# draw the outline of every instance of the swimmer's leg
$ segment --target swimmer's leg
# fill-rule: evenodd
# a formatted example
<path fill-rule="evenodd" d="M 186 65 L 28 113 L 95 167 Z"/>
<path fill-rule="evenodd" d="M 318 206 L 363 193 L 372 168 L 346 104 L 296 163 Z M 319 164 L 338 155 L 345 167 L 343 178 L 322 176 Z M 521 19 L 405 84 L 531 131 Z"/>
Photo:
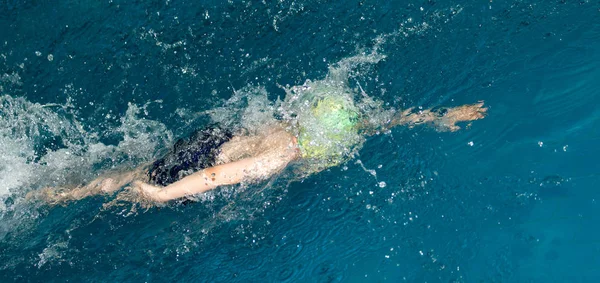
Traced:
<path fill-rule="evenodd" d="M 431 109 L 423 110 L 413 113 L 414 108 L 407 109 L 395 117 L 388 125 L 389 128 L 399 125 L 406 126 L 410 128 L 423 124 L 429 124 L 434 126 L 439 131 L 456 131 L 461 128 L 455 124 L 461 122 L 465 122 L 482 119 L 485 117 L 487 108 L 483 106 L 485 102 L 481 101 L 479 103 L 464 105 L 452 108 L 442 108 L 434 110 Z"/>

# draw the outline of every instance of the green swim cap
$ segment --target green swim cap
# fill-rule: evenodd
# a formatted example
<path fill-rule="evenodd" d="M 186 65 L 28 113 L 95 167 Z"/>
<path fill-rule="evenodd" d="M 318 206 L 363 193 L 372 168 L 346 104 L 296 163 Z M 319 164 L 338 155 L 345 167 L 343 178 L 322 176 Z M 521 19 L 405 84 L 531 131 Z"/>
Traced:
<path fill-rule="evenodd" d="M 318 160 L 324 168 L 338 165 L 360 140 L 357 127 L 356 127 L 359 116 L 353 105 L 340 98 L 334 97 L 325 97 L 317 101 L 311 110 L 313 121 L 308 129 L 307 125 L 301 125 L 299 133 L 298 142 L 303 157 L 305 158 Z"/>

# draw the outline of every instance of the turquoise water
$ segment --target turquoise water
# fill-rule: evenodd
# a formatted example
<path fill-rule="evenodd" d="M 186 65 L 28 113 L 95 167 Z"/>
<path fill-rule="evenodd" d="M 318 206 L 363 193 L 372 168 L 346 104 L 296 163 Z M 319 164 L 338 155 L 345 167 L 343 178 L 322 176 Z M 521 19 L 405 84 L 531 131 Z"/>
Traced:
<path fill-rule="evenodd" d="M 127 1 L 0 2 L 0 246 L 0 282 L 61 281 L 324 282 L 592 282 L 599 280 L 598 204 L 600 120 L 598 82 L 600 72 L 600 1 L 470 1 L 461 3 L 445 1 L 314 1 L 173 1 L 138 3 Z M 103 208 L 110 197 L 94 197 L 59 208 L 23 200 L 28 191 L 91 178 L 109 168 L 132 166 L 152 160 L 179 138 L 238 105 L 229 100 L 264 90 L 271 101 L 286 94 L 281 87 L 324 78 L 330 65 L 376 47 L 387 58 L 356 76 L 352 83 L 392 107 L 455 105 L 484 100 L 489 108 L 489 116 L 456 133 L 439 133 L 427 128 L 399 129 L 369 138 L 357 157 L 348 163 L 295 182 L 280 178 L 252 187 L 231 187 L 201 196 L 197 202 L 144 210 L 127 203 Z"/>

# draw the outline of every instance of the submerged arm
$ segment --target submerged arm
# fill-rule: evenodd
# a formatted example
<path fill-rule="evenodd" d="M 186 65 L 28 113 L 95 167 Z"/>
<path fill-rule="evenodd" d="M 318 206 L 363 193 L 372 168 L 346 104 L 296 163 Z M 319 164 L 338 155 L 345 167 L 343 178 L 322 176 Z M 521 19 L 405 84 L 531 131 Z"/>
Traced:
<path fill-rule="evenodd" d="M 434 111 L 433 109 L 421 110 L 417 112 L 413 112 L 414 108 L 410 108 L 396 114 L 387 125 L 382 126 L 388 129 L 397 126 L 406 126 L 410 128 L 418 125 L 425 124 L 433 125 L 438 131 L 456 131 L 461 128 L 455 123 L 472 121 L 482 119 L 485 117 L 487 108 L 483 106 L 485 102 L 481 101 L 474 104 L 469 104 L 451 108 L 440 108 Z"/>
<path fill-rule="evenodd" d="M 119 189 L 137 179 L 141 179 L 145 174 L 145 166 L 141 166 L 138 168 L 122 172 L 112 172 L 101 175 L 89 183 L 85 185 L 74 187 L 49 187 L 34 191 L 29 192 L 26 196 L 27 199 L 40 199 L 51 205 L 65 205 L 70 201 L 74 201 L 101 194 L 109 194 Z"/>

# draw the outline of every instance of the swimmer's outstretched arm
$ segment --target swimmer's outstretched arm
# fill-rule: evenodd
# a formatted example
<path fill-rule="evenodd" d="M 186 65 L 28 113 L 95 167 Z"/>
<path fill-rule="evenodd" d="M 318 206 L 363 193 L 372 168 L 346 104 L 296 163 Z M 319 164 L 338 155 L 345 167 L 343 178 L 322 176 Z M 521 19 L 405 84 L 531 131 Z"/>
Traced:
<path fill-rule="evenodd" d="M 246 181 L 252 181 L 265 179 L 277 173 L 287 166 L 287 164 L 298 157 L 298 153 L 294 150 L 285 149 L 278 152 L 273 152 L 220 165 L 204 169 L 188 176 L 174 183 L 162 188 L 138 181 L 134 184 L 143 196 L 152 201 L 159 202 L 163 202 L 205 192 L 213 189 L 219 186 L 237 184 Z"/>
<path fill-rule="evenodd" d="M 483 106 L 485 102 L 481 101 L 474 104 L 469 104 L 451 108 L 441 108 L 434 111 L 430 109 L 413 112 L 415 108 L 410 108 L 399 113 L 383 128 L 391 128 L 397 126 L 406 126 L 410 128 L 423 124 L 429 124 L 434 126 L 439 131 L 456 131 L 461 128 L 455 123 L 461 122 L 465 122 L 483 119 L 486 114 L 487 108 Z"/>

